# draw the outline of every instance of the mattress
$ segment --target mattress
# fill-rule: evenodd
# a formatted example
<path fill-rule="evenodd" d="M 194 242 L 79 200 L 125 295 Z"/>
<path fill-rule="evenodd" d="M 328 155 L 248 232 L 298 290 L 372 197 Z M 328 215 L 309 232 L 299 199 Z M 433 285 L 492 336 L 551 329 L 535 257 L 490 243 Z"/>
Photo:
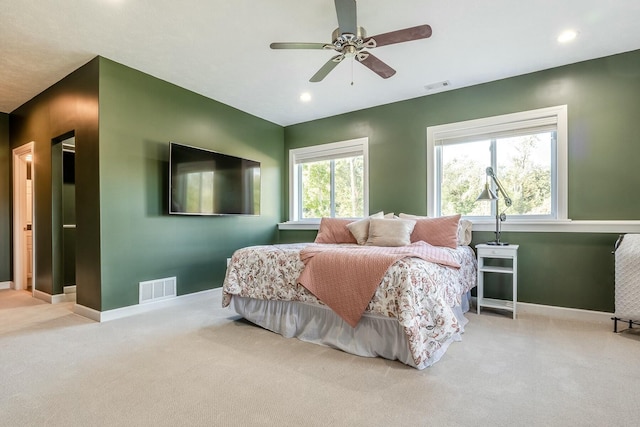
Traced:
<path fill-rule="evenodd" d="M 615 317 L 631 320 L 640 320 L 640 234 L 625 234 L 615 252 Z"/>

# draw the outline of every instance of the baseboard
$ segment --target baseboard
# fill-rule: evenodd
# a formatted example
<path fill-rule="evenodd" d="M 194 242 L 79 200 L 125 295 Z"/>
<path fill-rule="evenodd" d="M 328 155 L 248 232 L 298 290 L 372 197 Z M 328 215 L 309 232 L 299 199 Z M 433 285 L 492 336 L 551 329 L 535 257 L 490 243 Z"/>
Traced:
<path fill-rule="evenodd" d="M 51 303 L 54 304 L 70 302 L 75 302 L 76 300 L 76 294 L 74 293 L 68 293 L 64 292 L 66 293 L 53 295 L 51 299 Z"/>
<path fill-rule="evenodd" d="M 138 314 L 149 312 L 154 310 L 178 305 L 195 299 L 200 298 L 204 295 L 211 293 L 222 293 L 222 287 L 178 296 L 174 298 L 143 304 L 137 304 L 125 307 L 104 311 L 99 311 L 77 304 L 74 307 L 74 313 L 98 322 L 104 322 L 118 319 Z"/>
<path fill-rule="evenodd" d="M 101 321 L 101 312 L 90 308 L 76 303 L 73 308 L 74 313 L 94 321 L 99 322 Z"/>
<path fill-rule="evenodd" d="M 63 289 L 63 293 L 66 294 L 72 294 L 76 293 L 76 285 L 72 285 L 68 286 L 64 286 Z"/>
<path fill-rule="evenodd" d="M 517 314 L 522 314 L 544 316 L 565 320 L 570 320 L 586 322 L 599 323 L 611 322 L 611 317 L 613 317 L 613 313 L 563 307 L 520 302 L 517 302 Z M 476 305 L 476 297 L 472 297 L 472 301 L 474 306 Z"/>
<path fill-rule="evenodd" d="M 178 305 L 203 296 L 210 293 L 222 293 L 222 287 L 199 292 L 182 295 L 172 299 L 149 303 L 139 304 L 101 312 L 78 304 L 74 304 L 74 313 L 98 322 L 104 322 L 143 313 L 149 312 L 154 310 Z M 517 302 L 517 313 L 522 314 L 545 316 L 566 320 L 570 320 L 601 323 L 610 322 L 613 313 L 563 307 L 543 305 L 530 303 Z M 34 294 L 39 293 L 51 298 L 51 296 L 43 293 L 36 290 Z M 475 296 L 472 300 L 475 306 Z"/>
<path fill-rule="evenodd" d="M 5 289 L 12 289 L 12 282 L 10 281 L 3 281 L 5 282 L 0 282 L 0 290 Z"/>
<path fill-rule="evenodd" d="M 36 289 L 33 293 L 33 297 L 41 300 L 51 304 L 56 304 L 70 302 L 75 302 L 76 297 L 75 293 L 67 293 L 52 295 L 43 292 Z"/>
<path fill-rule="evenodd" d="M 34 298 L 39 299 L 48 303 L 52 303 L 52 297 L 51 295 L 41 291 L 37 290 L 34 290 L 33 295 Z"/>
<path fill-rule="evenodd" d="M 611 322 L 611 317 L 613 317 L 613 313 L 572 308 L 543 305 L 529 303 L 517 302 L 517 313 L 546 316 L 564 320 L 571 320 L 587 322 L 600 323 Z"/>

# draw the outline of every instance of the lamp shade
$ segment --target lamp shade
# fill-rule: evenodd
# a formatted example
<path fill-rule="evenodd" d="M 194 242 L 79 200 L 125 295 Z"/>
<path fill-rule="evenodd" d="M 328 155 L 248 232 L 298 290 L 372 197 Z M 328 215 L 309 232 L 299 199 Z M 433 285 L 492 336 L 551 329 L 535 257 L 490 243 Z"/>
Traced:
<path fill-rule="evenodd" d="M 489 188 L 489 183 L 485 184 L 485 188 L 477 198 L 476 201 L 480 201 L 485 200 L 489 201 L 498 199 L 497 195 Z"/>

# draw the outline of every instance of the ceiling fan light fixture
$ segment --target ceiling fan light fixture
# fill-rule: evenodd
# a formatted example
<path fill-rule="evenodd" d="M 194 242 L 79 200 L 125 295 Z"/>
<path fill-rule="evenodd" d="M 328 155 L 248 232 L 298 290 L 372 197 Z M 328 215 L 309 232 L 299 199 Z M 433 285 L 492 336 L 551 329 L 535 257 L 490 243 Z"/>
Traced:
<path fill-rule="evenodd" d="M 377 47 L 401 43 L 428 38 L 433 34 L 430 26 L 425 24 L 368 37 L 365 29 L 357 24 L 356 0 L 335 0 L 336 11 L 339 27 L 332 32 L 332 43 L 275 42 L 270 44 L 271 49 L 300 49 L 333 50 L 338 54 L 330 59 L 308 80 L 313 83 L 320 82 L 341 62 L 346 58 L 355 59 L 382 78 L 386 79 L 395 75 L 396 71 L 386 63 L 367 51 Z"/>
<path fill-rule="evenodd" d="M 343 56 L 347 58 L 351 58 L 355 57 L 358 52 L 358 51 L 355 46 L 349 45 L 347 46 L 345 46 L 343 54 L 345 55 Z"/>

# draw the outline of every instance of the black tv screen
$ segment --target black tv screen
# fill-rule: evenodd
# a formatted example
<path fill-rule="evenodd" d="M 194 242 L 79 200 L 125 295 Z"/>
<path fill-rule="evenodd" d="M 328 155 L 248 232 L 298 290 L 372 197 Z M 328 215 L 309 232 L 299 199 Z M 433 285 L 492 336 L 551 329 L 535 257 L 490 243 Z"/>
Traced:
<path fill-rule="evenodd" d="M 260 163 L 255 161 L 223 154 L 208 150 L 170 142 L 169 177 L 170 184 L 169 195 L 169 214 L 198 215 L 260 215 Z"/>

